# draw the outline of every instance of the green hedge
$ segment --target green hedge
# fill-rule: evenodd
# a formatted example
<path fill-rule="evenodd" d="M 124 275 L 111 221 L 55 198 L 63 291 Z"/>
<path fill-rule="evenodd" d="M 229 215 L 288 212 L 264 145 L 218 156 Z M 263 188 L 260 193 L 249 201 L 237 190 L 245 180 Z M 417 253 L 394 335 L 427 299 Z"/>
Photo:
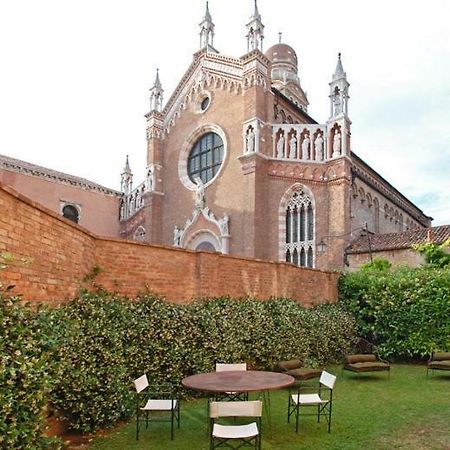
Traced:
<path fill-rule="evenodd" d="M 130 417 L 134 410 L 134 390 L 131 381 L 146 372 L 151 382 L 180 382 L 182 378 L 190 374 L 214 370 L 216 362 L 245 361 L 256 369 L 272 369 L 279 360 L 302 357 L 309 365 L 319 366 L 339 360 L 350 347 L 356 336 L 356 323 L 348 313 L 337 305 L 326 305 L 310 309 L 303 308 L 296 302 L 285 299 L 258 300 L 221 298 L 199 301 L 187 306 L 171 304 L 151 295 L 143 295 L 133 300 L 106 293 L 86 294 L 54 310 L 44 309 L 33 312 L 28 307 L 19 305 L 16 299 L 2 299 L 2 326 L 0 345 L 1 365 L 0 448 L 44 448 L 45 444 L 41 438 L 46 405 L 68 421 L 71 428 L 84 432 L 91 432 Z"/>
<path fill-rule="evenodd" d="M 293 301 L 275 299 L 264 302 L 249 299 L 233 300 L 228 298 L 200 301 L 188 306 L 170 304 L 152 295 L 144 295 L 132 301 L 120 297 L 90 294 L 60 308 L 58 313 L 61 326 L 57 328 L 60 342 L 53 357 L 58 362 L 52 399 L 53 404 L 75 429 L 88 432 L 110 425 L 133 414 L 132 380 L 145 372 L 152 382 L 178 382 L 189 374 L 213 370 L 216 362 L 246 361 L 256 369 L 272 369 L 278 360 L 300 357 L 318 365 L 337 360 L 351 345 L 355 337 L 356 326 L 350 315 L 336 305 L 306 310 Z"/>
<path fill-rule="evenodd" d="M 412 268 L 401 267 L 396 269 L 385 270 L 367 269 L 345 275 L 340 278 L 340 304 L 356 317 L 361 334 L 378 345 L 380 353 L 388 357 L 410 357 L 425 356 L 436 350 L 450 350 L 450 268 L 434 268 L 430 267 Z"/>
<path fill-rule="evenodd" d="M 45 408 L 51 380 L 48 371 L 50 364 L 48 360 L 48 350 L 51 340 L 44 330 L 48 330 L 47 322 L 41 320 L 43 315 L 37 314 L 26 305 L 20 305 L 20 297 L 7 297 L 0 291 L 0 442 L 0 449 L 31 449 L 58 448 L 59 444 L 50 439 L 42 437 L 45 425 L 44 420 Z"/>

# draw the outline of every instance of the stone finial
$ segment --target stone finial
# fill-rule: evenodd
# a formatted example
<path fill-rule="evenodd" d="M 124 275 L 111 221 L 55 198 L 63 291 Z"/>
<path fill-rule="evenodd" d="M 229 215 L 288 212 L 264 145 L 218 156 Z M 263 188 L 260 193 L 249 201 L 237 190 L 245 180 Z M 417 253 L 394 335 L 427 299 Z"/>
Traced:
<path fill-rule="evenodd" d="M 206 5 L 206 9 L 205 14 L 203 20 L 199 23 L 200 31 L 200 49 L 206 48 L 210 47 L 213 48 L 214 33 L 214 29 L 215 25 L 212 21 L 212 18 L 209 9 L 209 3 L 207 0 Z"/>
<path fill-rule="evenodd" d="M 246 25 L 247 29 L 247 36 L 246 34 L 247 42 L 247 51 L 249 52 L 256 49 L 263 51 L 264 27 L 261 20 L 261 16 L 258 10 L 257 4 L 257 0 L 254 0 L 254 10 L 253 14 L 250 18 L 250 22 Z"/>
<path fill-rule="evenodd" d="M 150 91 L 150 111 L 155 111 L 160 112 L 162 111 L 163 95 L 163 91 L 159 76 L 159 69 L 156 69 L 156 75 L 154 83 Z"/>

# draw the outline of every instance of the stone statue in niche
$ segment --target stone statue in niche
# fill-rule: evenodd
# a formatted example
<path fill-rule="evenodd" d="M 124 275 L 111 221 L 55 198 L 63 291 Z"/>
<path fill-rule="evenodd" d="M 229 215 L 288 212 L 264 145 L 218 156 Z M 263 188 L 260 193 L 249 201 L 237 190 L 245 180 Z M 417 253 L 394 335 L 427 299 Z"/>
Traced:
<path fill-rule="evenodd" d="M 255 135 L 252 127 L 249 127 L 247 132 L 246 139 L 246 152 L 249 153 L 253 153 L 255 148 Z"/>
<path fill-rule="evenodd" d="M 309 153 L 310 139 L 308 134 L 305 134 L 304 137 L 302 144 L 302 157 L 305 159 L 309 159 L 310 156 Z"/>
<path fill-rule="evenodd" d="M 147 191 L 153 191 L 154 187 L 154 173 L 152 168 L 149 168 L 147 172 Z"/>
<path fill-rule="evenodd" d="M 324 142 L 321 134 L 319 132 L 317 135 L 314 143 L 316 158 L 318 158 L 323 161 L 324 159 L 324 148 L 323 144 Z"/>
<path fill-rule="evenodd" d="M 229 224 L 229 216 L 225 213 L 223 217 L 218 220 L 219 225 L 222 235 L 228 235 L 229 233 L 228 222 Z"/>
<path fill-rule="evenodd" d="M 341 101 L 340 94 L 337 94 L 335 97 L 334 101 L 335 109 L 335 113 L 334 115 L 336 116 L 342 113 Z"/>
<path fill-rule="evenodd" d="M 173 245 L 176 246 L 180 247 L 181 245 L 181 240 L 182 230 L 177 227 L 179 226 L 175 225 L 173 235 Z"/>
<path fill-rule="evenodd" d="M 289 142 L 289 157 L 290 159 L 294 159 L 297 158 L 297 139 L 295 134 L 293 133 Z"/>
<path fill-rule="evenodd" d="M 284 158 L 284 145 L 285 141 L 284 136 L 282 132 L 280 132 L 279 137 L 277 144 L 277 158 Z"/>
<path fill-rule="evenodd" d="M 335 156 L 339 156 L 341 153 L 341 134 L 339 130 L 340 129 L 336 129 L 333 140 L 333 155 Z"/>
<path fill-rule="evenodd" d="M 121 220 L 125 218 L 125 206 L 124 201 L 122 198 L 120 201 L 120 212 L 119 219 Z"/>
<path fill-rule="evenodd" d="M 203 209 L 205 205 L 205 186 L 201 178 L 197 177 L 194 179 L 196 186 L 194 203 L 196 208 L 201 209 Z"/>

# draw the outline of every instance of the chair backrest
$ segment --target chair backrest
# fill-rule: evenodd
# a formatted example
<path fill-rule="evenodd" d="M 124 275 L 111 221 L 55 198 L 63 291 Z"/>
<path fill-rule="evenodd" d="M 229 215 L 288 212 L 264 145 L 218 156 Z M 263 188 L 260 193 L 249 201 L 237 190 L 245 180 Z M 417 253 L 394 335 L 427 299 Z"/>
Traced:
<path fill-rule="evenodd" d="M 437 361 L 441 361 L 450 360 L 450 352 L 434 352 L 432 356 L 432 360 Z"/>
<path fill-rule="evenodd" d="M 229 417 L 262 417 L 262 401 L 258 400 L 256 401 L 236 401 L 228 402 L 230 401 L 210 402 L 210 418 Z"/>
<path fill-rule="evenodd" d="M 278 362 L 278 367 L 283 370 L 286 371 L 301 368 L 302 366 L 302 361 L 297 359 L 295 360 L 282 361 Z"/>
<path fill-rule="evenodd" d="M 336 376 L 333 375 L 323 370 L 320 379 L 320 383 L 325 386 L 332 390 L 334 386 L 336 380 Z"/>
<path fill-rule="evenodd" d="M 247 364 L 245 363 L 228 364 L 220 363 L 216 363 L 216 372 L 233 371 L 246 371 L 247 369 Z"/>
<path fill-rule="evenodd" d="M 149 386 L 148 380 L 146 374 L 145 374 L 138 378 L 139 379 L 134 380 L 134 384 L 136 389 L 136 391 L 138 394 L 143 391 L 143 390 Z"/>

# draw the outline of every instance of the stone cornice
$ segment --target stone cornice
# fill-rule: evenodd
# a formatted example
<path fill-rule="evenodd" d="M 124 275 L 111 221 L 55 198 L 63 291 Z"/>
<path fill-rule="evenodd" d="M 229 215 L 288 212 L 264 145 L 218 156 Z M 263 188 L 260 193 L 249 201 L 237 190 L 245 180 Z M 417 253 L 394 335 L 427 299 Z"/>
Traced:
<path fill-rule="evenodd" d="M 431 218 L 427 216 L 415 205 L 398 191 L 389 183 L 356 155 L 352 152 L 353 167 L 352 168 L 354 175 L 375 190 L 385 197 L 391 202 L 406 212 L 424 226 L 428 226 Z"/>
<path fill-rule="evenodd" d="M 43 179 L 47 181 L 59 183 L 78 187 L 92 191 L 117 197 L 122 197 L 122 192 L 107 188 L 83 178 L 67 174 L 50 169 L 27 162 L 19 160 L 2 155 L 0 155 L 0 168 L 5 170 L 23 174 Z"/>

